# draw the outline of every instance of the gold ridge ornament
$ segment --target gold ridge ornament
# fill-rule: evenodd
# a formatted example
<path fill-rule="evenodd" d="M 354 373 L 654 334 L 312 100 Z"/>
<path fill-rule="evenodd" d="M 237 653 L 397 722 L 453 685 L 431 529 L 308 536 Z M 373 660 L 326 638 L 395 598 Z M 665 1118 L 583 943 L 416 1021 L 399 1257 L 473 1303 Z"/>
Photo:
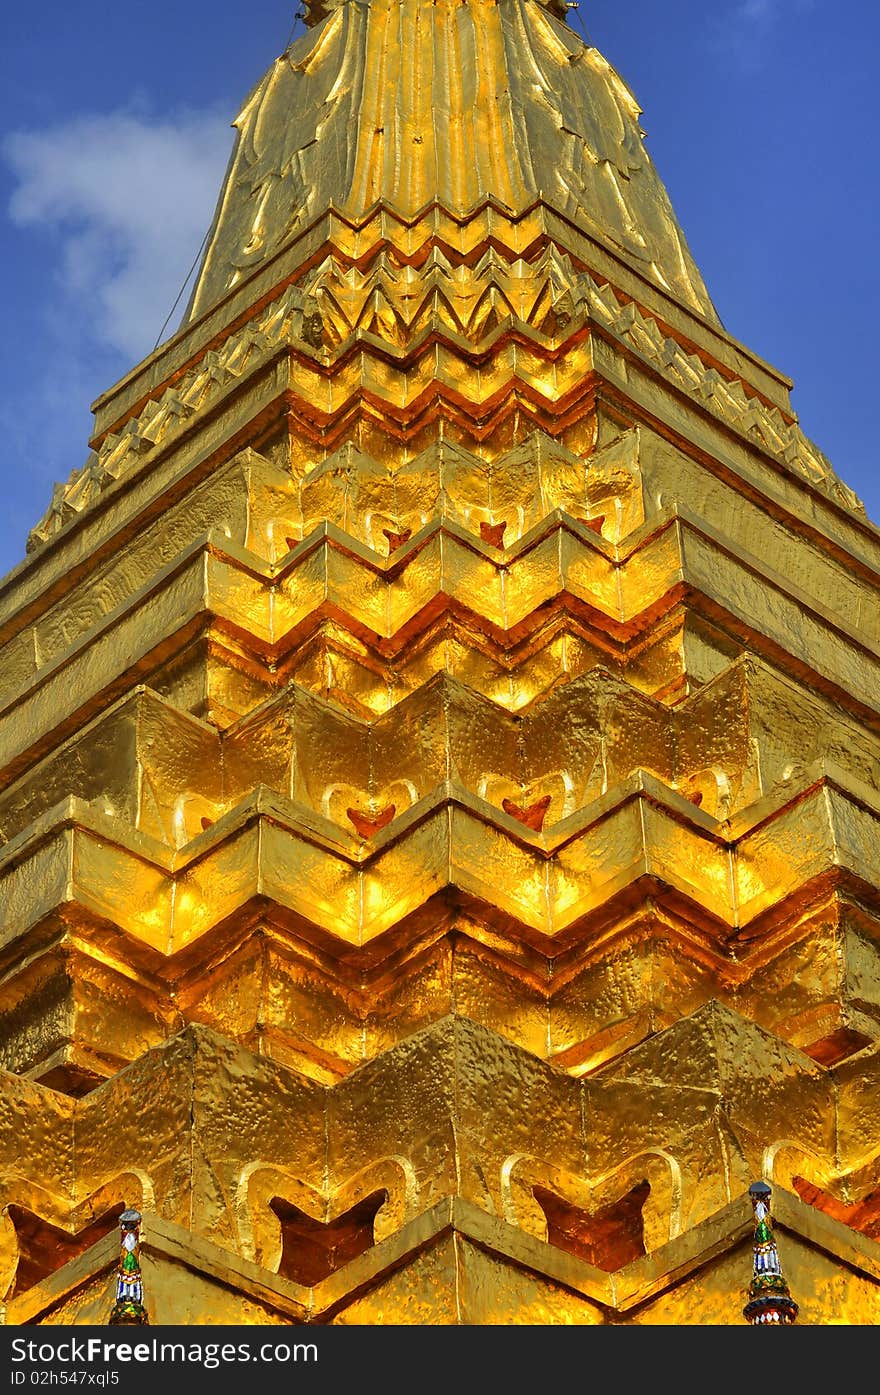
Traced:
<path fill-rule="evenodd" d="M 120 1217 L 120 1254 L 117 1272 L 116 1298 L 107 1325 L 149 1325 L 149 1318 L 143 1303 L 143 1285 L 140 1267 L 140 1229 L 142 1218 L 138 1210 L 126 1209 Z"/>
<path fill-rule="evenodd" d="M 788 1285 L 782 1273 L 778 1252 L 770 1218 L 770 1206 L 771 1188 L 763 1181 L 753 1183 L 748 1190 L 755 1216 L 753 1274 L 749 1289 L 749 1300 L 742 1312 L 749 1325 L 792 1325 L 796 1321 L 799 1309 L 797 1303 L 791 1298 Z"/>

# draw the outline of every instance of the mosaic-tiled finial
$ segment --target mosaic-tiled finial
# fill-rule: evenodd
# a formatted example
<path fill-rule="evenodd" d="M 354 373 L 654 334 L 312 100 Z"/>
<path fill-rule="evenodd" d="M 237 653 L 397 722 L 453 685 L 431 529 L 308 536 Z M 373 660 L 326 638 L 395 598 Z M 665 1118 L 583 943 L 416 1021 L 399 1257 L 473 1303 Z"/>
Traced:
<path fill-rule="evenodd" d="M 128 1209 L 121 1214 L 119 1221 L 121 1236 L 120 1255 L 117 1273 L 116 1299 L 109 1318 L 109 1325 L 149 1325 L 149 1319 L 143 1303 L 143 1285 L 140 1267 L 140 1228 L 142 1217 L 138 1210 Z"/>
<path fill-rule="evenodd" d="M 790 1296 L 789 1289 L 781 1270 L 780 1261 L 770 1219 L 771 1187 L 763 1182 L 755 1182 L 748 1188 L 755 1215 L 753 1275 L 749 1289 L 749 1300 L 742 1312 L 749 1325 L 792 1325 L 798 1316 L 798 1306 Z"/>

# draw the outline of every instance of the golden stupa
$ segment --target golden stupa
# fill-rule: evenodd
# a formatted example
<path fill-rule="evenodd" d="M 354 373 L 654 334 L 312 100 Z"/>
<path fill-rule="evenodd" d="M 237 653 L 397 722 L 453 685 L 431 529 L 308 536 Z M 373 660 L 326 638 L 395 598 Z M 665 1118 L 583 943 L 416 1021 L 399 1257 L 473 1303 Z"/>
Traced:
<path fill-rule="evenodd" d="M 306 29 L 249 96 L 189 310 L 180 331 L 98 400 L 91 457 L 57 493 L 22 562 L 0 585 L 2 624 L 2 1277 L 6 1323 L 106 1323 L 112 1307 L 122 1209 L 141 1212 L 144 1303 L 151 1323 L 742 1323 L 752 1265 L 752 1180 L 772 1182 L 775 1232 L 800 1324 L 871 1323 L 880 1319 L 880 533 L 796 421 L 786 379 L 730 337 L 719 320 L 642 140 L 637 102 L 607 61 L 568 27 L 560 0 L 310 0 Z"/>

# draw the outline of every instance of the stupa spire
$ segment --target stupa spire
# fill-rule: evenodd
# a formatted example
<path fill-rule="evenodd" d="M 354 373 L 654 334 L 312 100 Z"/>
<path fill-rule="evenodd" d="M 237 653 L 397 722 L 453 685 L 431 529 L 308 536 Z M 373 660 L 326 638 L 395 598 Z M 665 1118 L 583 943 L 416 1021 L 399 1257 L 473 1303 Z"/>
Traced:
<path fill-rule="evenodd" d="M 729 1204 L 730 1152 L 715 1120 L 804 1168 L 795 1140 L 810 1140 L 810 1169 L 849 1188 L 875 1188 L 880 1121 L 880 898 L 880 536 L 796 422 L 787 380 L 719 326 L 641 137 L 636 103 L 609 65 L 538 0 L 324 0 L 308 33 L 275 63 L 247 103 L 189 322 L 98 401 L 91 455 L 32 533 L 29 556 L 0 589 L 0 817 L 4 911 L 0 1012 L 4 1261 L 16 1268 L 6 1321 L 82 1321 L 84 1264 L 105 1304 L 106 1241 L 95 1244 L 65 1286 L 42 1281 L 92 1237 L 82 1221 L 137 1184 L 156 1214 L 150 1304 L 198 1323 L 687 1323 L 737 1312 L 732 1293 L 707 1293 L 705 1265 L 742 1246 L 739 1212 Z M 877 1316 L 877 1265 L 847 1240 L 827 1284 L 829 1238 L 810 1288 L 810 1321 Z M 787 1324 L 794 1315 L 759 1183 L 749 1322 Z M 124 1213 L 115 1322 L 144 1323 L 138 1212 Z M 858 1070 L 835 1066 L 862 1047 Z"/>
<path fill-rule="evenodd" d="M 275 61 L 236 117 L 238 139 L 191 304 L 191 317 L 199 315 L 331 206 L 357 221 L 379 204 L 410 220 L 432 203 L 461 218 L 489 198 L 514 215 L 542 201 L 577 222 L 686 305 L 716 322 L 711 300 L 645 146 L 635 97 L 607 60 L 563 22 L 564 6 L 521 0 L 375 0 L 348 0 L 312 8 L 312 27 Z"/>

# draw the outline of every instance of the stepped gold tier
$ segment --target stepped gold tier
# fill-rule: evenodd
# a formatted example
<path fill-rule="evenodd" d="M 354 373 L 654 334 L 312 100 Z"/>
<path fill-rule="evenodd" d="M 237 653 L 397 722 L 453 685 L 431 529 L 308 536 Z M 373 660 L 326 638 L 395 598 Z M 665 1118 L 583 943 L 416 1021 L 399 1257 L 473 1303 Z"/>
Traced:
<path fill-rule="evenodd" d="M 137 1208 L 145 1308 L 153 1323 L 738 1323 L 750 1288 L 753 1178 L 772 1182 L 774 1235 L 801 1324 L 874 1324 L 880 1308 L 880 533 L 795 417 L 786 379 L 727 334 L 642 141 L 637 102 L 607 61 L 565 25 L 565 5 L 514 0 L 309 0 L 306 29 L 249 96 L 188 311 L 179 332 L 97 401 L 89 458 L 55 493 L 21 564 L 0 583 L 0 1129 L 2 1310 L 6 1323 L 107 1323 L 113 1303 L 120 1212 Z"/>

